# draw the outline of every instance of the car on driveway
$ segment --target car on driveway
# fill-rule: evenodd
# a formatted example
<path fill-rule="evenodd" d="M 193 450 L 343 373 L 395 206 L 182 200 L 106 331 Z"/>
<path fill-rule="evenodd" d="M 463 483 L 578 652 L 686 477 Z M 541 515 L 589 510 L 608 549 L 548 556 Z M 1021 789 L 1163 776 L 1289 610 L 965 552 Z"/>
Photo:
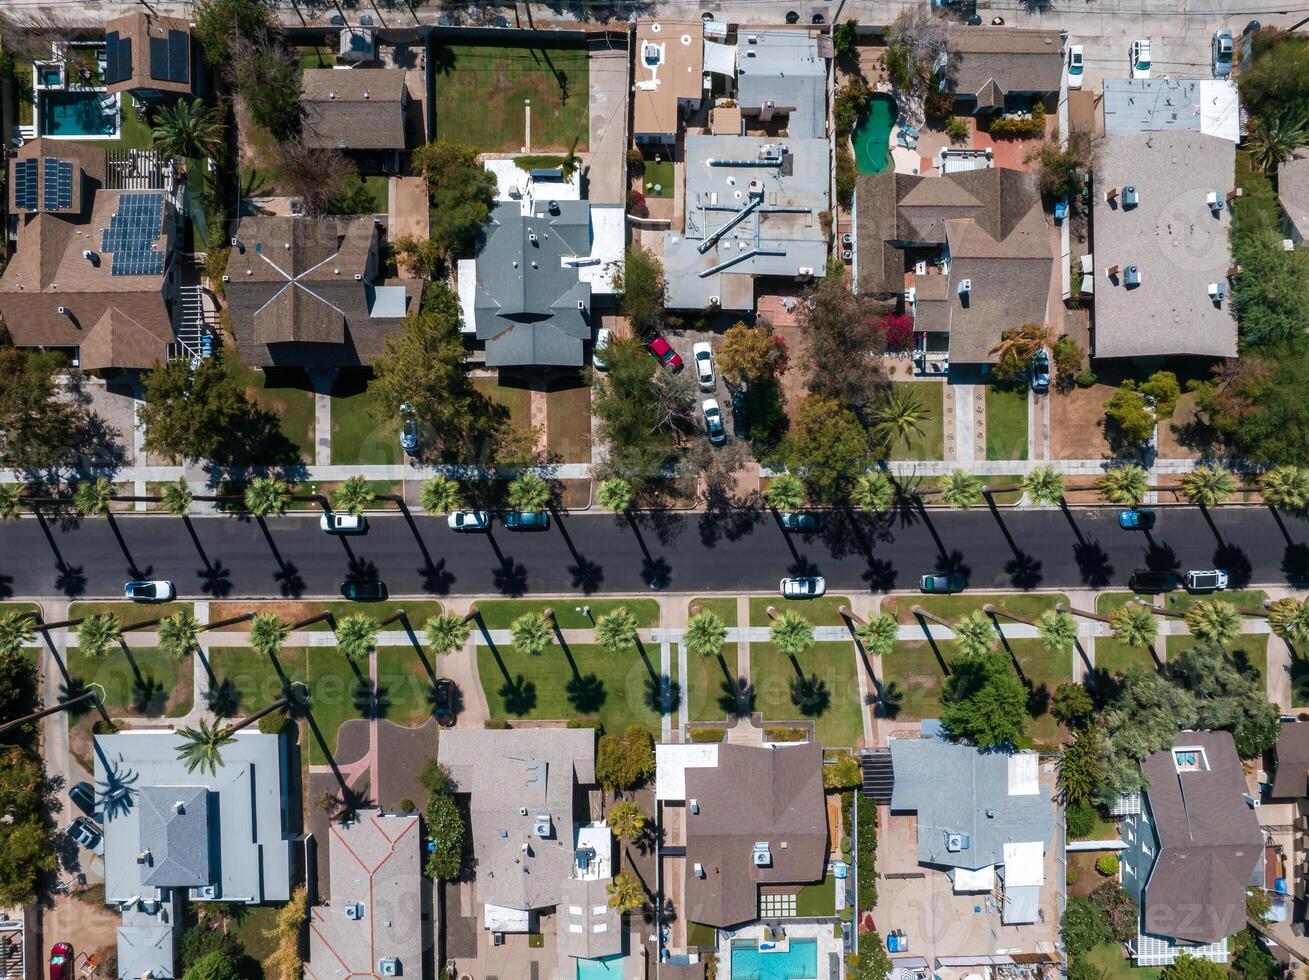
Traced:
<path fill-rule="evenodd" d="M 1133 592 L 1140 594 L 1156 594 L 1170 592 L 1176 588 L 1178 579 L 1177 572 L 1170 570 L 1135 570 L 1129 580 L 1129 585 Z"/>
<path fill-rule="evenodd" d="M 738 388 L 732 391 L 731 400 L 733 419 L 733 431 L 736 438 L 743 439 L 749 439 L 749 418 L 748 395 L 746 390 Z"/>
<path fill-rule="evenodd" d="M 1032 358 L 1029 368 L 1031 388 L 1033 392 L 1040 393 L 1048 392 L 1051 381 L 1049 352 L 1042 347 Z"/>
<path fill-rule="evenodd" d="M 603 353 L 607 348 L 611 340 L 611 330 L 606 327 L 601 327 L 597 332 L 592 354 L 592 363 L 594 368 L 602 371 L 607 370 L 607 366 L 603 359 Z"/>
<path fill-rule="evenodd" d="M 702 411 L 709 440 L 713 445 L 723 445 L 726 441 L 726 434 L 720 409 L 716 399 L 711 398 L 702 400 Z"/>
<path fill-rule="evenodd" d="M 1084 74 L 1084 62 L 1083 49 L 1081 45 L 1071 45 L 1069 49 L 1068 64 L 1068 89 L 1075 90 L 1082 88 Z"/>
<path fill-rule="evenodd" d="M 418 422 L 411 407 L 407 404 L 403 404 L 400 409 L 401 420 L 400 439 L 401 446 L 406 455 L 414 456 L 418 454 L 420 442 Z"/>
<path fill-rule="evenodd" d="M 825 522 L 824 514 L 809 512 L 785 512 L 779 515 L 779 521 L 784 530 L 796 532 L 805 532 L 821 530 Z"/>
<path fill-rule="evenodd" d="M 343 597 L 349 600 L 362 602 L 371 601 L 384 601 L 387 596 L 387 589 L 385 583 L 380 580 L 376 581 L 347 581 L 342 583 L 340 590 Z"/>
<path fill-rule="evenodd" d="M 489 512 L 484 510 L 459 510 L 449 513 L 447 520 L 448 527 L 452 530 L 461 532 L 482 531 L 489 530 L 491 522 Z"/>
<path fill-rule="evenodd" d="M 49 974 L 50 980 L 73 980 L 74 974 L 73 966 L 74 958 L 73 948 L 70 943 L 58 942 L 51 947 L 49 963 Z"/>
<path fill-rule="evenodd" d="M 1210 570 L 1191 570 L 1186 572 L 1184 582 L 1187 592 L 1194 593 L 1208 593 L 1226 590 L 1230 581 L 1227 571 L 1218 569 Z"/>
<path fill-rule="evenodd" d="M 711 344 L 707 342 L 697 342 L 692 349 L 693 361 L 695 366 L 697 381 L 702 391 L 713 392 L 716 387 L 716 379 L 712 348 Z"/>
<path fill-rule="evenodd" d="M 93 816 L 95 811 L 95 798 L 94 789 L 91 783 L 82 780 L 69 788 L 69 796 L 71 801 L 88 816 Z"/>
<path fill-rule="evenodd" d="M 548 529 L 550 524 L 549 512 L 543 511 L 509 511 L 503 517 L 503 522 L 506 529 L 522 531 L 543 531 Z"/>
<path fill-rule="evenodd" d="M 320 529 L 331 534 L 362 534 L 367 532 L 367 521 L 364 516 L 342 511 L 336 511 L 328 513 L 323 513 L 320 517 Z"/>
<path fill-rule="evenodd" d="M 448 678 L 442 677 L 435 682 L 433 698 L 434 712 L 438 724 L 444 727 L 451 727 L 455 722 L 455 701 L 456 687 L 453 681 Z"/>
<path fill-rule="evenodd" d="M 1213 76 L 1217 79 L 1226 79 L 1230 77 L 1232 69 L 1234 46 L 1233 32 L 1229 29 L 1223 28 L 1213 35 L 1211 56 Z"/>
<path fill-rule="evenodd" d="M 99 827 L 87 817 L 79 816 L 72 821 L 66 831 L 69 838 L 79 845 L 99 855 L 103 854 L 104 850 L 103 836 Z"/>
<path fill-rule="evenodd" d="M 656 335 L 653 340 L 646 344 L 646 348 L 658 359 L 663 366 L 674 372 L 680 371 L 683 366 L 683 360 L 662 336 Z"/>
<path fill-rule="evenodd" d="M 1149 79 L 1151 75 L 1151 41 L 1147 39 L 1137 39 L 1132 42 L 1130 49 L 1130 68 L 1131 78 L 1138 79 Z"/>
<path fill-rule="evenodd" d="M 136 602 L 149 603 L 171 601 L 175 595 L 175 589 L 171 581 L 163 580 L 132 580 L 124 584 L 124 598 Z"/>
<path fill-rule="evenodd" d="M 966 583 L 963 575 L 959 573 L 939 573 L 937 574 L 926 574 L 920 577 L 920 591 L 931 594 L 950 594 L 960 592 L 964 590 Z"/>
<path fill-rule="evenodd" d="M 779 589 L 782 596 L 789 599 L 800 599 L 815 598 L 824 595 L 826 587 L 825 580 L 822 576 L 796 576 L 782 579 L 779 584 Z"/>
<path fill-rule="evenodd" d="M 1150 509 L 1131 508 L 1119 512 L 1117 520 L 1120 528 L 1127 530 L 1137 530 L 1148 531 L 1154 527 L 1156 519 L 1156 512 Z"/>

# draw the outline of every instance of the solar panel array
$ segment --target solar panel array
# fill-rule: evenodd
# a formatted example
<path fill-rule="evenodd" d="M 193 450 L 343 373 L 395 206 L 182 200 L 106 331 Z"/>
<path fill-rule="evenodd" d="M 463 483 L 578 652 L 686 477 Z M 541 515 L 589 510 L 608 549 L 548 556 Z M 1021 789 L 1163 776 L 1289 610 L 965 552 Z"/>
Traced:
<path fill-rule="evenodd" d="M 38 179 L 37 160 L 28 160 L 16 161 L 14 165 L 14 196 L 16 210 L 35 211 L 38 207 Z"/>
<path fill-rule="evenodd" d="M 106 49 L 105 78 L 106 83 L 110 85 L 128 80 L 132 74 L 131 57 L 131 45 L 130 38 L 120 38 L 119 32 L 107 32 L 106 37 Z"/>
<path fill-rule="evenodd" d="M 157 275 L 163 272 L 165 253 L 154 248 L 155 239 L 162 233 L 164 195 L 159 193 L 124 193 L 119 196 L 117 209 L 110 222 L 110 226 L 102 231 L 101 251 L 112 253 L 111 275 L 116 276 Z"/>
<path fill-rule="evenodd" d="M 44 160 L 44 187 L 43 204 L 44 210 L 49 211 L 72 208 L 72 192 L 73 166 L 71 162 L 47 156 Z"/>
<path fill-rule="evenodd" d="M 189 80 L 189 36 L 185 31 L 169 30 L 167 38 L 150 37 L 150 72 L 152 79 L 186 84 Z"/>

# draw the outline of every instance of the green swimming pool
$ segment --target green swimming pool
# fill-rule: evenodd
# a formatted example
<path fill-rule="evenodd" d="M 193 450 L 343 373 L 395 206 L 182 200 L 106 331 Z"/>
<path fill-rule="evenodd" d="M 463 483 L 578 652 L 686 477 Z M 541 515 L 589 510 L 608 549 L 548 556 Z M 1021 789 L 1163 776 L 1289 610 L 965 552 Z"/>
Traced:
<path fill-rule="evenodd" d="M 731 980 L 812 980 L 817 977 L 817 945 L 815 939 L 798 939 L 790 941 L 787 951 L 761 951 L 756 945 L 738 946 L 734 943 L 731 952 Z"/>
<path fill-rule="evenodd" d="M 41 136 L 83 137 L 88 136 L 116 136 L 118 132 L 116 114 L 103 108 L 101 103 L 106 96 L 106 92 L 93 90 L 53 90 L 38 92 Z"/>
<path fill-rule="evenodd" d="M 895 103 L 892 97 L 883 93 L 874 93 L 868 108 L 858 121 L 852 135 L 857 173 L 863 174 L 875 174 L 886 170 L 890 165 L 889 139 L 894 126 L 897 114 Z"/>

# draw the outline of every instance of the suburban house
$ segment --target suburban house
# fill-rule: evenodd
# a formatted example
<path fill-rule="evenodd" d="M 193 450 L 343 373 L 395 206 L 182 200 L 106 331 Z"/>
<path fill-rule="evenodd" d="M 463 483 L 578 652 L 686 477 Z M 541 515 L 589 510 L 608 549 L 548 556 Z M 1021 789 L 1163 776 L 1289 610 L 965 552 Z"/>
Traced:
<path fill-rule="evenodd" d="M 487 368 L 580 367 L 585 363 L 584 346 L 594 335 L 593 305 L 614 302 L 624 258 L 625 219 L 623 206 L 595 204 L 581 199 L 580 175 L 552 168 L 524 171 L 511 160 L 487 160 L 485 165 L 497 178 L 497 190 L 487 226 L 479 241 L 475 258 L 458 261 L 458 286 L 464 331 L 483 344 Z"/>
<path fill-rule="evenodd" d="M 104 78 L 108 93 L 130 92 L 142 99 L 156 99 L 166 95 L 189 95 L 194 85 L 190 23 L 184 19 L 159 15 L 143 10 L 110 20 L 106 25 Z"/>
<path fill-rule="evenodd" d="M 330 848 L 329 901 L 309 909 L 309 957 L 303 966 L 308 980 L 341 980 L 347 978 L 421 977 L 423 970 L 424 938 L 431 933 L 424 906 L 421 860 L 422 837 L 417 814 L 388 814 L 376 809 L 359 810 L 347 823 L 329 822 L 329 839 L 319 845 Z"/>
<path fill-rule="evenodd" d="M 8 195 L 16 233 L 14 252 L 0 278 L 0 314 L 16 346 L 62 350 L 81 369 L 146 369 L 168 358 L 175 339 L 172 308 L 177 289 L 174 261 L 179 222 L 177 190 L 170 173 L 154 171 L 153 190 L 126 190 L 103 149 L 70 142 L 39 139 L 26 142 L 8 162 Z"/>
<path fill-rule="evenodd" d="M 326 68 L 305 70 L 302 75 L 301 102 L 304 115 L 303 139 L 312 146 L 350 151 L 403 151 L 407 148 L 406 122 L 409 93 L 406 83 L 406 70 L 399 68 L 360 68 L 348 70 Z"/>
<path fill-rule="evenodd" d="M 1265 837 L 1263 885 L 1270 900 L 1270 910 L 1266 920 L 1267 931 L 1277 943 L 1303 956 L 1309 956 L 1309 943 L 1305 924 L 1309 916 L 1309 721 L 1282 721 L 1275 746 L 1264 756 L 1268 771 L 1258 770 L 1261 804 L 1256 813 Z"/>
<path fill-rule="evenodd" d="M 702 22 L 641 21 L 636 27 L 633 96 L 633 136 L 638 146 L 672 153 L 684 114 L 699 109 L 707 93 L 703 71 L 705 43 L 702 39 Z"/>
<path fill-rule="evenodd" d="M 1103 81 L 1102 111 L 1105 136 L 1118 136 L 1162 132 L 1189 132 L 1226 139 L 1235 144 L 1241 140 L 1238 93 L 1236 83 L 1229 79 L 1181 79 L 1161 78 L 1139 79 L 1108 78 Z"/>
<path fill-rule="evenodd" d="M 1295 152 L 1291 158 L 1278 166 L 1278 198 L 1285 215 L 1285 227 L 1288 238 L 1297 245 L 1301 245 L 1309 231 L 1309 153 L 1302 150 Z"/>
<path fill-rule="evenodd" d="M 958 110 L 971 114 L 1029 108 L 1034 100 L 1056 99 L 1061 89 L 1064 65 L 1063 42 L 1059 31 L 1022 29 L 999 26 L 966 26 L 950 31 L 946 43 L 946 55 L 937 63 L 936 78 L 943 89 L 953 92 Z"/>
<path fill-rule="evenodd" d="M 856 182 L 854 271 L 856 292 L 878 298 L 903 302 L 905 312 L 914 317 L 914 366 L 918 373 L 938 374 L 995 363 L 994 350 L 1004 330 L 1046 321 L 1054 262 L 1048 217 L 1043 207 L 1036 173 L 989 167 L 927 177 L 891 172 L 860 176 Z"/>
<path fill-rule="evenodd" d="M 467 799 L 476 872 L 474 888 L 484 930 L 497 936 L 541 933 L 543 913 L 553 912 L 554 938 L 559 957 L 558 976 L 585 975 L 582 961 L 618 955 L 625 951 L 621 917 L 608 906 L 607 886 L 612 877 L 613 839 L 605 822 L 591 820 L 586 798 L 594 785 L 595 732 L 589 729 L 453 730 L 443 731 L 438 747 L 438 760 L 451 771 L 458 795 Z"/>
<path fill-rule="evenodd" d="M 420 307 L 422 282 L 415 280 L 388 280 L 381 278 L 382 225 L 367 216 L 295 216 L 257 215 L 240 218 L 235 227 L 223 286 L 233 333 L 243 364 L 254 367 L 340 368 L 369 364 L 381 353 L 386 335 L 400 329 L 404 318 Z"/>
<path fill-rule="evenodd" d="M 754 308 L 754 281 L 759 277 L 804 281 L 824 275 L 828 251 L 831 149 L 827 134 L 826 91 L 829 55 L 820 51 L 819 37 L 808 31 L 752 30 L 738 27 L 735 46 L 705 39 L 705 71 L 727 89 L 736 106 L 715 108 L 710 132 L 690 133 L 684 139 L 685 213 L 683 228 L 665 232 L 664 259 L 668 307 L 678 309 L 750 311 Z"/>
<path fill-rule="evenodd" d="M 292 874 L 292 835 L 288 832 L 289 778 L 285 742 L 278 736 L 242 730 L 222 750 L 223 763 L 213 775 L 188 771 L 178 756 L 179 737 L 173 730 L 135 730 L 94 737 L 96 808 L 103 814 L 105 902 L 123 913 L 117 939 L 119 980 L 136 980 L 148 976 L 164 980 L 177 976 L 174 960 L 184 902 L 211 901 L 252 905 L 289 899 Z"/>
<path fill-rule="evenodd" d="M 1189 356 L 1221 359 L 1236 356 L 1237 332 L 1229 295 L 1229 277 L 1237 272 L 1232 268 L 1228 241 L 1231 207 L 1235 206 L 1234 144 L 1228 139 L 1185 129 L 1107 136 L 1098 144 L 1093 216 L 1094 307 L 1091 348 L 1095 358 Z"/>
<path fill-rule="evenodd" d="M 661 838 L 660 861 L 664 893 L 681 913 L 670 924 L 668 947 L 675 963 L 693 963 L 701 950 L 730 950 L 734 941 L 761 940 L 767 936 L 758 920 L 792 919 L 805 915 L 801 894 L 812 889 L 825 901 L 826 919 L 833 919 L 844 896 L 828 873 L 835 843 L 829 831 L 822 780 L 822 747 L 816 742 L 786 745 L 757 745 L 705 743 L 657 744 L 656 801 Z M 792 942 L 816 940 L 818 958 L 826 963 L 831 927 L 811 921 L 787 923 L 786 932 Z M 719 962 L 731 962 L 725 952 Z"/>
<path fill-rule="evenodd" d="M 1125 848 L 1121 854 L 1121 880 L 1126 890 L 1137 900 L 1141 910 L 1139 934 L 1130 945 L 1137 966 L 1169 966 L 1181 953 L 1223 964 L 1228 958 L 1228 938 L 1246 926 L 1246 888 L 1264 884 L 1264 838 L 1231 734 L 1224 732 L 1186 732 L 1178 733 L 1171 748 L 1148 756 L 1141 767 L 1149 786 L 1139 794 L 1139 804 L 1121 815 Z"/>

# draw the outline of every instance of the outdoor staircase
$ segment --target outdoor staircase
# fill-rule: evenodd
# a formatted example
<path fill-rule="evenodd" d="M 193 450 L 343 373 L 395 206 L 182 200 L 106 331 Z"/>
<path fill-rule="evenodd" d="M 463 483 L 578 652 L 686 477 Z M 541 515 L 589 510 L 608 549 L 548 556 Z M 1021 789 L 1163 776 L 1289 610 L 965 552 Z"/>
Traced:
<path fill-rule="evenodd" d="M 862 784 L 863 797 L 880 805 L 890 805 L 894 783 L 894 774 L 890 749 L 885 747 L 863 750 L 861 754 Z"/>

